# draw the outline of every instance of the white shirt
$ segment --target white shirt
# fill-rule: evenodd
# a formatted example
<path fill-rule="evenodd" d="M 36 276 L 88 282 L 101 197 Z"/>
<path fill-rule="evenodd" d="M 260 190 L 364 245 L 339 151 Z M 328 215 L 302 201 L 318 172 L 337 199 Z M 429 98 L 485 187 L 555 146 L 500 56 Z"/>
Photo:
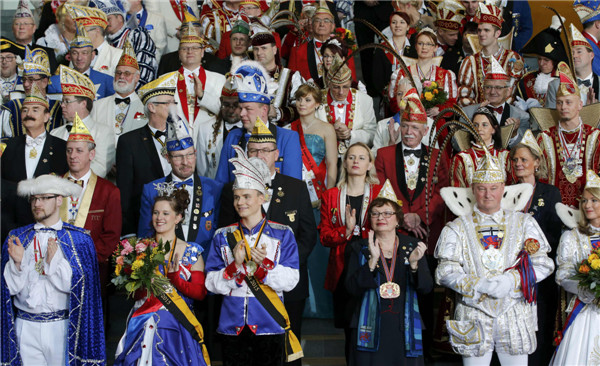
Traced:
<path fill-rule="evenodd" d="M 158 142 L 156 138 L 153 137 L 153 142 L 159 156 L 159 160 L 160 160 L 164 175 L 167 176 L 171 171 L 171 166 L 166 158 L 161 153 L 163 148 L 162 144 Z M 159 140 L 165 143 L 165 152 L 166 150 L 166 136 L 161 136 Z M 157 131 L 159 130 L 155 128 L 149 125 L 148 125 L 154 135 Z"/>
<path fill-rule="evenodd" d="M 26 134 L 25 160 L 26 164 L 26 170 L 27 178 L 32 179 L 40 159 L 46 138 L 46 133 L 45 131 L 35 138 L 33 138 Z"/>
<path fill-rule="evenodd" d="M 190 218 L 192 210 L 193 202 L 193 190 L 194 186 L 192 185 L 185 184 L 186 191 L 188 192 L 190 199 L 188 206 L 186 209 L 184 217 L 181 223 L 183 232 L 184 238 L 187 242 L 187 237 L 189 228 Z M 193 175 L 187 178 L 181 179 L 173 174 L 172 173 L 172 178 L 173 182 L 182 182 L 188 179 L 194 179 Z"/>
<path fill-rule="evenodd" d="M 77 218 L 77 214 L 81 203 L 81 199 L 84 195 L 86 189 L 92 172 L 90 168 L 85 175 L 78 179 L 73 176 L 69 171 L 68 177 L 74 180 L 83 180 L 83 185 L 81 193 L 78 197 L 69 196 L 67 199 L 68 207 L 68 214 L 69 220 L 74 220 Z"/>
<path fill-rule="evenodd" d="M 65 258 L 60 246 L 49 264 L 45 261 L 48 243 L 48 239 L 52 237 L 56 238 L 56 232 L 52 230 L 39 230 L 45 227 L 37 222 L 34 227 L 36 233 L 32 242 L 28 243 L 21 243 L 26 247 L 19 271 L 11 257 L 4 271 L 4 275 L 10 295 L 14 296 L 14 305 L 19 309 L 31 313 L 53 312 L 69 308 L 69 300 L 72 272 L 70 264 Z M 35 239 L 39 242 L 40 253 L 37 253 L 38 261 L 42 260 L 44 274 L 40 274 L 35 267 L 36 250 Z M 62 229 L 62 220 L 49 227 L 57 231 Z"/>
<path fill-rule="evenodd" d="M 416 156 L 412 154 L 408 155 L 404 155 L 404 150 L 408 149 L 409 150 L 418 150 L 422 149 L 420 144 L 416 147 L 415 148 L 411 148 L 402 143 L 403 154 L 404 158 L 404 162 L 407 170 L 409 174 L 418 174 L 420 160 L 421 159 L 416 157 Z M 409 164 L 409 160 L 413 162 L 413 164 Z"/>
<path fill-rule="evenodd" d="M 131 104 L 132 95 L 135 93 L 133 92 L 128 95 L 122 98 L 119 94 L 115 93 L 115 98 L 118 98 L 123 99 L 127 98 L 131 99 L 129 104 L 127 104 L 123 102 L 119 104 L 117 104 L 115 99 L 115 123 L 114 127 L 116 135 L 120 135 L 121 133 L 118 126 L 122 126 L 124 122 L 128 112 L 130 108 L 129 108 Z M 123 118 L 120 123 L 118 122 L 117 117 L 117 116 L 122 113 L 123 114 Z"/>
<path fill-rule="evenodd" d="M 342 124 L 346 124 L 345 117 L 346 119 L 346 109 L 348 105 L 348 103 L 347 99 L 342 100 L 344 101 L 338 101 L 334 100 L 332 103 L 332 106 L 334 110 L 336 120 L 339 119 L 339 120 Z"/>
<path fill-rule="evenodd" d="M 198 67 L 193 70 L 189 70 L 184 67 L 184 77 L 186 84 L 187 94 L 189 95 L 193 95 L 195 94 L 194 81 L 190 76 L 195 75 L 193 76 L 198 76 L 199 74 L 200 67 Z"/>

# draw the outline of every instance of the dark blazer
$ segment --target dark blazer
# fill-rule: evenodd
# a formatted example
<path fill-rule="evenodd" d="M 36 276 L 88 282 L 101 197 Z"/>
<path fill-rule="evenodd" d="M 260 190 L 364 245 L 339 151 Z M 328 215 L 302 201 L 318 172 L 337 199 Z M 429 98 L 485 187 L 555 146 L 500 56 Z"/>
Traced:
<path fill-rule="evenodd" d="M 556 250 L 558 246 L 561 234 L 562 222 L 558 216 L 555 207 L 556 203 L 562 202 L 560 190 L 555 186 L 543 183 L 537 182 L 532 196 L 531 203 L 528 212 L 532 214 L 546 237 L 552 249 L 549 255 L 553 260 L 556 256 Z"/>
<path fill-rule="evenodd" d="M 454 72 L 457 76 L 462 61 L 465 57 L 460 38 L 455 45 L 448 48 L 443 55 L 442 61 L 440 65 L 441 68 Z"/>
<path fill-rule="evenodd" d="M 140 200 L 144 184 L 163 177 L 164 175 L 158 152 L 156 150 L 150 128 L 149 129 L 148 125 L 124 134 L 120 137 L 117 146 L 116 162 L 117 174 L 117 185 L 121 193 L 121 206 L 123 222 L 122 229 L 122 235 L 137 233 L 137 225 L 139 220 L 140 204 Z"/>
<path fill-rule="evenodd" d="M 1 184 L 2 196 L 5 197 L 15 191 L 15 186 L 19 181 L 27 179 L 25 159 L 25 147 L 26 135 L 21 135 L 7 140 L 7 145 L 5 150 L 0 159 L 1 167 L 1 175 L 3 182 L 12 182 L 12 184 Z M 53 173 L 59 175 L 63 175 L 68 169 L 66 158 L 66 142 L 47 133 L 45 142 L 40 157 L 38 164 L 34 173 L 34 177 L 46 174 Z M 27 225 L 34 222 L 29 203 L 26 198 L 18 197 L 10 201 L 3 201 L 3 210 L 9 210 L 14 213 L 14 219 L 7 222 L 3 221 L 3 224 L 14 225 L 14 227 L 2 228 L 2 232 L 7 232 L 18 227 Z"/>
<path fill-rule="evenodd" d="M 272 183 L 273 193 L 267 214 L 268 220 L 289 226 L 292 230 L 297 241 L 300 269 L 300 279 L 297 286 L 291 291 L 284 294 L 284 299 L 288 301 L 302 300 L 308 297 L 308 283 L 307 260 L 317 241 L 317 228 L 309 195 L 305 183 L 301 180 L 277 173 Z M 224 185 L 221 201 L 221 211 L 218 222 L 220 227 L 228 226 L 239 221 L 239 217 L 233 206 L 233 197 L 232 182 Z"/>
<path fill-rule="evenodd" d="M 202 59 L 202 66 L 207 70 L 219 73 L 223 75 L 231 71 L 231 60 L 228 58 L 224 59 L 220 59 L 216 56 L 206 52 L 205 53 Z M 181 66 L 181 64 L 177 50 L 173 52 L 162 55 L 158 69 L 158 76 L 174 71 L 178 71 Z"/>

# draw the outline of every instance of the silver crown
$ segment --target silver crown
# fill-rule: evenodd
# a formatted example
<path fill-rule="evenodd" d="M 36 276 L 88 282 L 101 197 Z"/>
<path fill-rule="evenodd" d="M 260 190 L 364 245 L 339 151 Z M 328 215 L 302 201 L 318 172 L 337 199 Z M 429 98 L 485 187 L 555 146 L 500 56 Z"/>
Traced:
<path fill-rule="evenodd" d="M 153 183 L 155 189 L 158 193 L 158 196 L 163 197 L 168 197 L 172 195 L 173 193 L 177 188 L 174 182 L 161 182 L 159 183 Z"/>

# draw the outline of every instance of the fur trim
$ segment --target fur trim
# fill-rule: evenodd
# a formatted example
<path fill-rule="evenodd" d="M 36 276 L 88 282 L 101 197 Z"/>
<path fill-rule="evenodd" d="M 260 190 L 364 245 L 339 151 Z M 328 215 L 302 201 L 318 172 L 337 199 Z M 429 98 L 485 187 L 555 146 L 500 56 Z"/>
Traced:
<path fill-rule="evenodd" d="M 457 216 L 467 215 L 471 213 L 476 202 L 475 198 L 472 192 L 472 188 L 445 187 L 441 189 L 440 193 L 444 201 L 453 214 Z M 506 210 L 515 211 L 522 211 L 529 200 L 534 190 L 532 185 L 524 183 L 509 186 L 505 186 L 503 197 L 501 203 L 501 208 Z"/>
<path fill-rule="evenodd" d="M 580 210 L 572 208 L 560 202 L 555 205 L 556 212 L 559 217 L 565 226 L 566 226 L 570 229 L 576 228 L 578 227 L 578 223 L 580 219 Z"/>
<path fill-rule="evenodd" d="M 46 194 L 55 194 L 63 196 L 79 196 L 82 190 L 82 187 L 59 176 L 47 174 L 49 175 L 42 175 L 36 178 L 25 180 L 18 183 L 17 192 L 18 195 L 24 197 L 29 197 L 33 195 Z"/>

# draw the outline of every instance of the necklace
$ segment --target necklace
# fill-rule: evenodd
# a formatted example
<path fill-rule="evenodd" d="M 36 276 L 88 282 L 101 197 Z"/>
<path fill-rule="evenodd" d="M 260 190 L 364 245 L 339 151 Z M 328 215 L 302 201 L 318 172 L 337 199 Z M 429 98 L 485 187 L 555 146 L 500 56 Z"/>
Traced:
<path fill-rule="evenodd" d="M 391 262 L 390 267 L 387 266 L 387 262 L 382 249 L 380 245 L 380 256 L 382 264 L 386 278 L 386 282 L 380 286 L 379 290 L 381 298 L 387 299 L 391 299 L 396 298 L 400 296 L 400 287 L 397 283 L 393 282 L 393 280 L 397 255 L 398 242 L 398 238 L 396 237 L 394 244 Z"/>
<path fill-rule="evenodd" d="M 574 183 L 577 179 L 583 175 L 582 161 L 581 157 L 583 154 L 584 142 L 583 129 L 580 124 L 573 132 L 578 131 L 577 137 L 570 150 L 564 133 L 562 128 L 557 128 L 558 139 L 560 143 L 557 149 L 560 157 L 561 157 L 560 162 L 562 170 L 566 178 L 570 183 Z"/>

